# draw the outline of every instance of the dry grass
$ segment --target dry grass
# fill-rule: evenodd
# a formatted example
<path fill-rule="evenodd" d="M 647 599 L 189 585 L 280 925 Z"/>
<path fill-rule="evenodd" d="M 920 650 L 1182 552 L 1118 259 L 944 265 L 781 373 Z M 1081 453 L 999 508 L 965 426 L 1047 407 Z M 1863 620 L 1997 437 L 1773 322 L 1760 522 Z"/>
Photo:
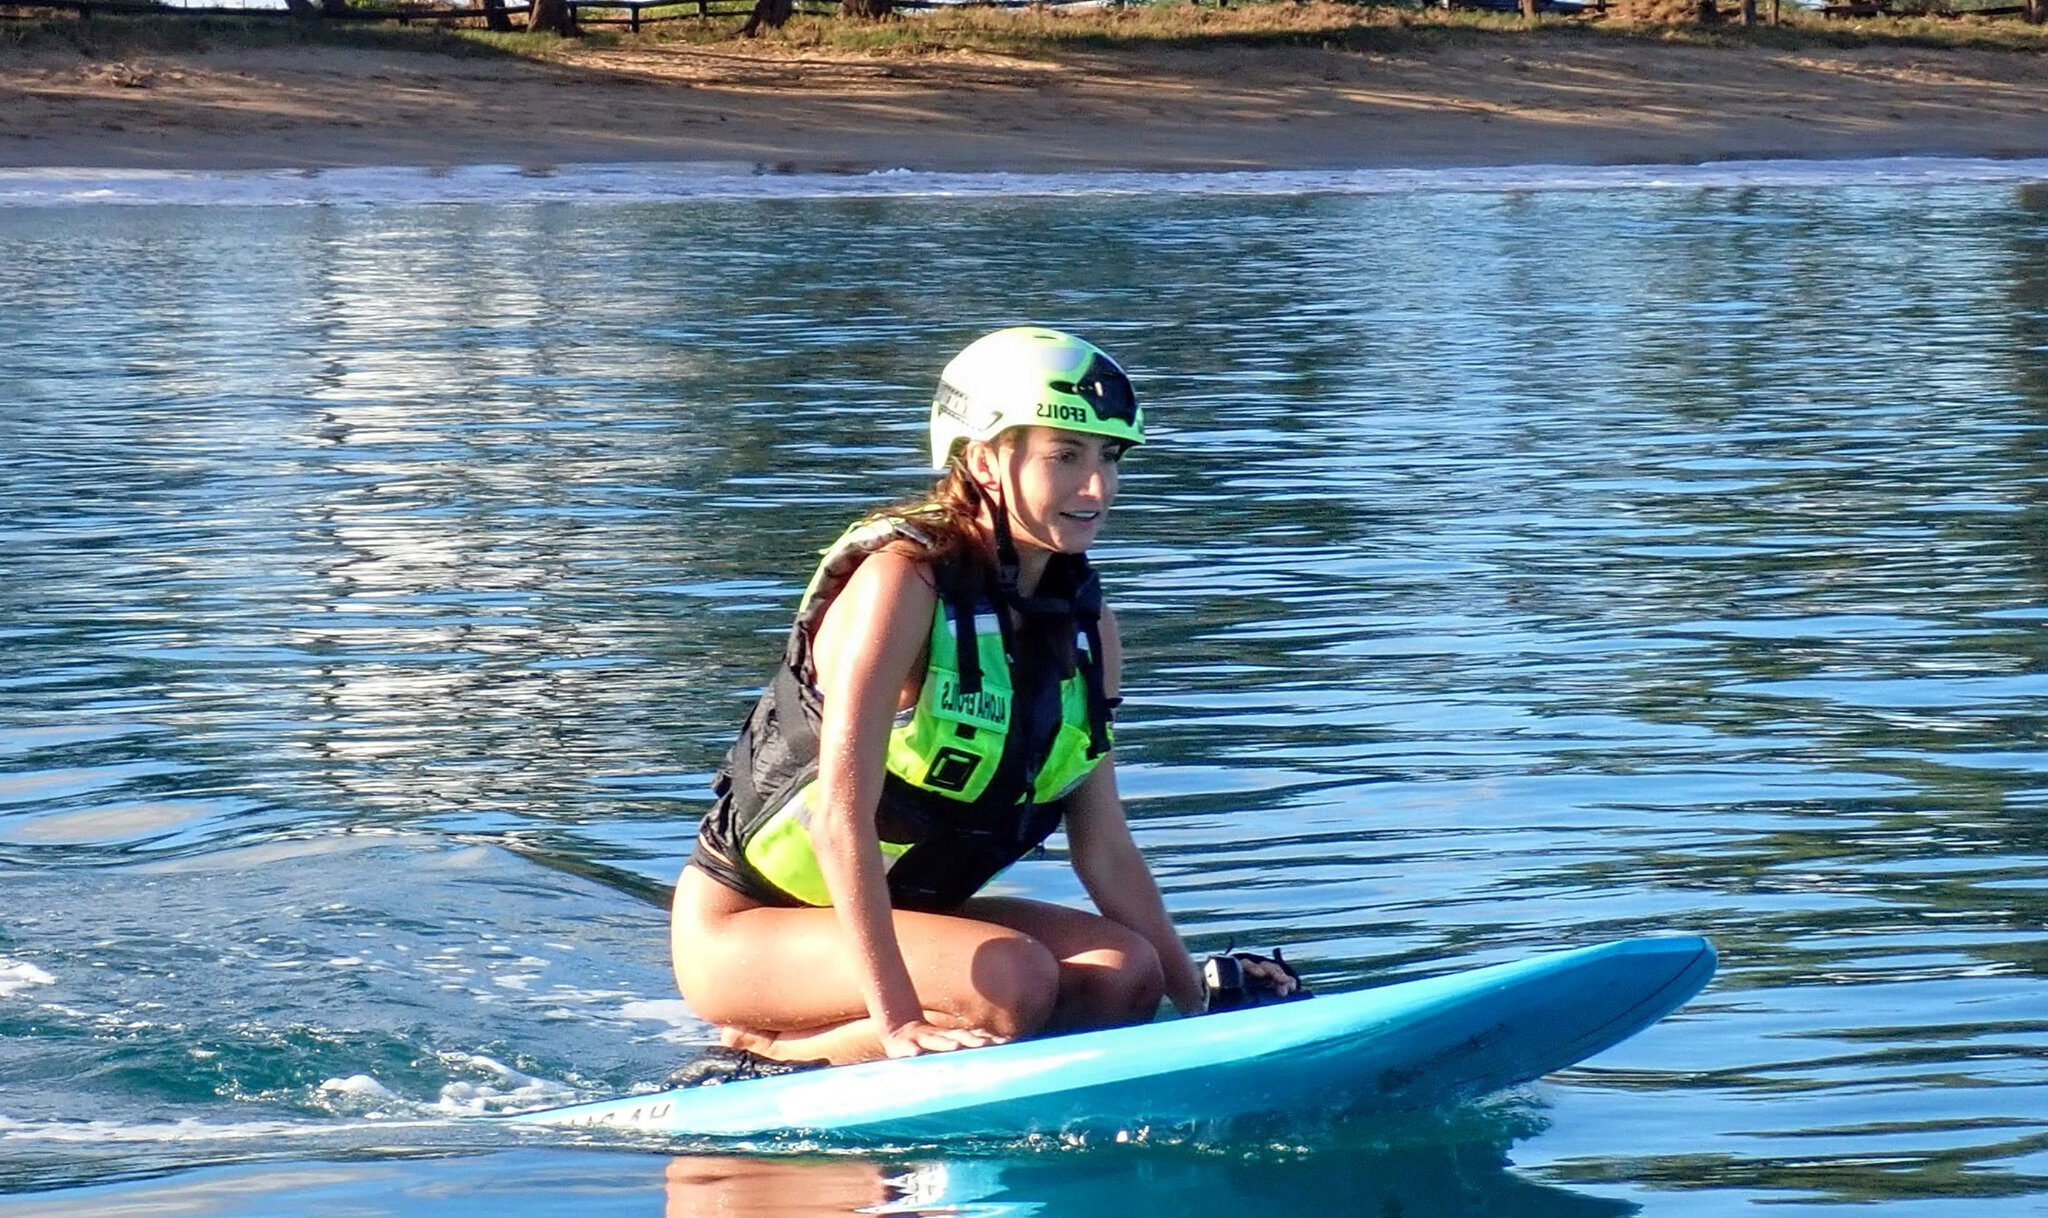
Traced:
<path fill-rule="evenodd" d="M 1063 49 L 1112 52 L 1119 48 L 1247 46 L 1305 46 L 1361 52 L 1414 50 L 1503 39 L 1586 37 L 1720 45 L 1796 47 L 1898 45 L 2048 52 L 2048 27 L 2030 26 L 2016 18 L 1891 18 L 1849 22 L 1824 19 L 1784 2 L 1784 24 L 1744 28 L 1733 23 L 1708 28 L 1688 22 L 1620 21 L 1594 16 L 1547 16 L 1532 24 L 1514 15 L 1309 0 L 1301 3 L 1240 3 L 1227 8 L 1183 3 L 1150 3 L 1119 9 L 969 9 L 908 13 L 886 21 L 858 21 L 827 17 L 801 17 L 763 39 L 792 45 L 891 55 L 920 55 L 966 50 L 1017 54 L 1052 53 Z"/>
<path fill-rule="evenodd" d="M 1512 40 L 1594 39 L 1797 49 L 1890 46 L 2048 52 L 2048 27 L 2031 26 L 2016 18 L 1889 18 L 1835 22 L 1785 4 L 1785 23 L 1777 26 L 1701 25 L 1667 19 L 1691 10 L 1686 0 L 1619 0 L 1613 16 L 1546 17 L 1532 24 L 1515 16 L 1312 0 L 1300 3 L 1241 3 L 1228 8 L 1172 2 L 1080 11 L 1047 8 L 910 11 L 879 21 L 803 15 L 752 44 L 762 49 L 823 50 L 882 58 L 914 58 L 976 52 L 1058 59 L 1062 53 L 1298 45 L 1344 52 L 1389 53 Z M 729 13 L 652 25 L 638 36 L 596 26 L 575 40 L 466 28 L 306 23 L 274 19 L 164 16 L 0 20 L 0 47 L 61 44 L 93 57 L 197 51 L 223 47 L 351 44 L 459 55 L 503 55 L 544 60 L 574 58 L 582 49 L 724 42 L 735 38 L 741 17 Z"/>

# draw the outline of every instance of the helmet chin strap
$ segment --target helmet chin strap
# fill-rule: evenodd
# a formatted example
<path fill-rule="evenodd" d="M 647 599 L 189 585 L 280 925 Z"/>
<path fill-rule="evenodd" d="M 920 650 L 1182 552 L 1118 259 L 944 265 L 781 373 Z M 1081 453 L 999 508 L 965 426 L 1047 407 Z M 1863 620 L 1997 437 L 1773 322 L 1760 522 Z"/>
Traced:
<path fill-rule="evenodd" d="M 1083 577 L 1080 587 L 1066 598 L 1024 597 L 1019 593 L 1020 559 L 1011 529 L 1003 484 L 999 473 L 993 494 L 970 477 L 976 496 L 990 505 L 996 550 L 998 592 L 1005 604 L 1023 614 L 1050 614 L 1072 620 L 1086 639 L 1087 653 L 1082 667 L 1087 697 L 1090 741 L 1088 757 L 1100 757 L 1112 747 L 1107 728 L 1114 709 L 1121 699 L 1110 699 L 1106 693 L 1100 625 L 1101 601 L 1099 587 L 1083 556 L 1078 559 Z M 997 613 L 1006 651 L 1015 654 L 1008 612 Z M 971 648 L 971 642 L 962 642 L 963 653 Z"/>
<path fill-rule="evenodd" d="M 976 484 L 978 494 L 990 505 L 996 553 L 998 591 L 1008 605 L 1023 614 L 1054 615 L 1064 616 L 1072 612 L 1072 598 L 1060 596 L 1024 595 L 1020 592 L 1021 560 L 1012 529 L 1005 488 L 999 475 L 993 492 Z"/>
<path fill-rule="evenodd" d="M 1022 609 L 1025 598 L 1020 595 L 1021 560 L 1011 527 L 1006 493 L 1001 474 L 998 470 L 992 490 L 970 476 L 966 480 L 978 499 L 989 507 L 996 553 L 998 590 L 1007 604 Z"/>
<path fill-rule="evenodd" d="M 1007 602 L 1016 606 L 1022 599 L 1019 590 L 1021 559 L 1014 542 L 1004 488 L 999 477 L 991 504 L 996 551 L 998 587 Z"/>

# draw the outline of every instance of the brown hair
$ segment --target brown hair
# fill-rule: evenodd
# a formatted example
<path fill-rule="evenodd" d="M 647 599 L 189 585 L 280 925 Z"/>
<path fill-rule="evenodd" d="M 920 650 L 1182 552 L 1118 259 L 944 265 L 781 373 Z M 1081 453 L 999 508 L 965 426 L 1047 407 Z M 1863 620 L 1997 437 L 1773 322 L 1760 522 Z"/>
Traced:
<path fill-rule="evenodd" d="M 925 557 L 935 565 L 964 559 L 993 570 L 993 563 L 980 521 L 983 494 L 967 473 L 962 463 L 955 459 L 927 494 L 877 508 L 862 519 L 863 525 L 891 519 L 907 522 L 929 539 Z"/>

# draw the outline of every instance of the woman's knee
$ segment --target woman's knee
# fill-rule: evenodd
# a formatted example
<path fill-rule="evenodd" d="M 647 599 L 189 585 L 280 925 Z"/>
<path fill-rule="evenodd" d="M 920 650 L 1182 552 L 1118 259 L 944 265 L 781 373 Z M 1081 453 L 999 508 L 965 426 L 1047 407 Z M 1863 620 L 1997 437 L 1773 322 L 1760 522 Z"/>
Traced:
<path fill-rule="evenodd" d="M 1008 935 L 989 939 L 974 951 L 969 980 L 979 1009 L 956 1012 L 968 1022 L 1005 1037 L 1026 1037 L 1040 1031 L 1051 1017 L 1059 996 L 1060 964 L 1050 950 L 1036 940 L 1022 935 Z"/>
<path fill-rule="evenodd" d="M 1083 1023 L 1102 1024 L 1141 1022 L 1152 1019 L 1165 994 L 1164 972 L 1158 953 L 1149 942 L 1134 934 L 1123 942 L 1082 953 L 1068 961 L 1066 970 L 1074 1016 Z"/>
<path fill-rule="evenodd" d="M 1153 1018 L 1165 996 L 1164 968 L 1157 951 L 1150 942 L 1139 939 L 1135 950 L 1128 953 L 1122 970 L 1129 1004 L 1128 1009 L 1133 1020 L 1149 1020 Z"/>

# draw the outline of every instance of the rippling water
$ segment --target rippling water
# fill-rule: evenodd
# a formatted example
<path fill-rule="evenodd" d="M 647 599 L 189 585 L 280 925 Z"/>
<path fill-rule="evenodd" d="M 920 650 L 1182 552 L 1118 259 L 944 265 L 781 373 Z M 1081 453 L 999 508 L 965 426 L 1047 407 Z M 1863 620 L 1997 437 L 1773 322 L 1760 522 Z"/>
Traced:
<path fill-rule="evenodd" d="M 395 1213 L 1127 1213 L 1134 1185 L 1164 1211 L 1706 1215 L 1761 1201 L 1815 1214 L 1875 1201 L 1901 1213 L 2037 1214 L 2048 1191 L 2048 741 L 2048 188 L 2005 184 L 1145 198 L 812 199 L 323 208 L 49 207 L 0 216 L 0 909 L 0 1211 Z M 1504 1100 L 1403 1129 L 1304 1128 L 1280 1144 L 729 1158 L 627 1142 L 568 1149 L 472 1117 L 647 1083 L 708 1034 L 673 998 L 658 897 L 688 848 L 710 774 L 774 655 L 814 551 L 867 504 L 919 486 L 922 409 L 938 364 L 979 330 L 1025 318 L 1065 322 L 1121 355 L 1149 400 L 1159 439 L 1132 460 L 1100 560 L 1132 652 L 1119 755 L 1138 832 L 1193 943 L 1284 943 L 1331 990 L 1564 944 L 1677 928 L 1717 939 L 1722 978 L 1682 1015 L 1585 1066 Z M 1071 872 L 1040 862 L 1006 876 L 1010 890 L 1079 901 Z"/>

